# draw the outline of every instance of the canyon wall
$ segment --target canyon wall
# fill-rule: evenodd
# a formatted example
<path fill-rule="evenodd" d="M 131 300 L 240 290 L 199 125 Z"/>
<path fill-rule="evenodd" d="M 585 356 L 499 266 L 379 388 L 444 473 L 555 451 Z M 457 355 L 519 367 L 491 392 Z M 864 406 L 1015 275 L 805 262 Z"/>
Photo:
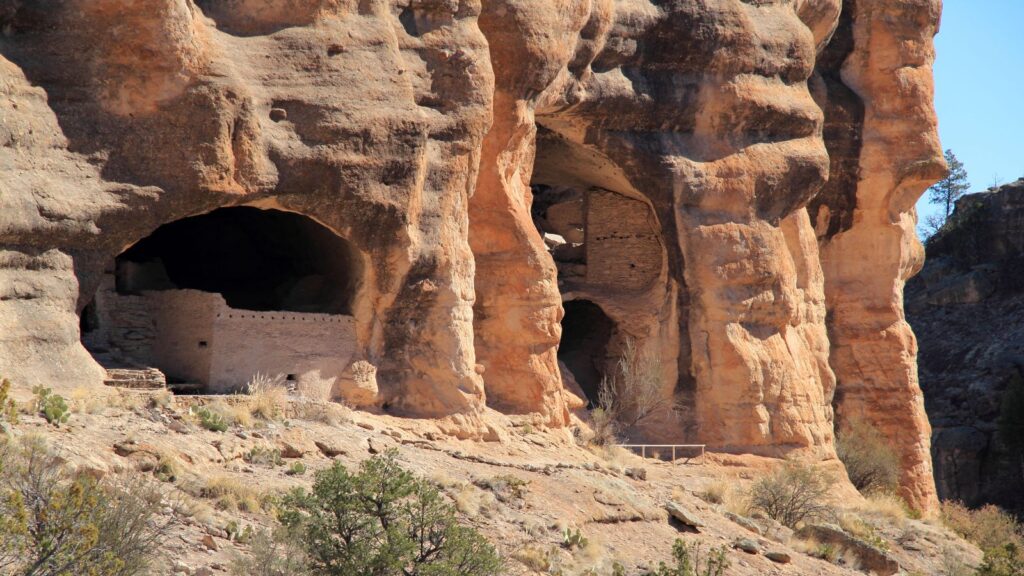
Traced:
<path fill-rule="evenodd" d="M 832 459 L 836 416 L 863 415 L 902 449 L 904 495 L 917 507 L 933 506 L 927 426 L 917 385 L 914 340 L 901 312 L 902 283 L 920 267 L 921 250 L 913 233 L 915 199 L 943 172 L 931 102 L 932 42 L 940 10 L 939 0 L 795 0 L 790 2 L 609 0 L 44 0 L 0 0 L 0 187 L 0 371 L 22 385 L 97 386 L 104 372 L 79 342 L 79 319 L 111 260 L 164 224 L 224 208 L 247 206 L 306 215 L 349 241 L 365 265 L 352 306 L 357 344 L 353 360 L 376 366 L 379 410 L 440 420 L 453 434 L 493 436 L 490 412 L 537 414 L 550 426 L 566 426 L 629 345 L 655 360 L 665 408 L 627 434 L 661 441 L 708 443 L 713 450 Z M 564 353 L 569 343 L 589 355 L 574 374 Z"/>
<path fill-rule="evenodd" d="M 932 453 L 939 496 L 944 499 L 959 500 L 971 506 L 993 503 L 1019 512 L 1024 509 L 1024 470 L 1022 463 L 1020 422 L 1024 405 L 1024 205 L 1024 180 L 960 198 L 950 221 L 927 242 L 928 259 L 922 272 L 907 285 L 906 302 L 908 318 L 920 341 L 920 377 L 928 415 L 933 426 Z"/>

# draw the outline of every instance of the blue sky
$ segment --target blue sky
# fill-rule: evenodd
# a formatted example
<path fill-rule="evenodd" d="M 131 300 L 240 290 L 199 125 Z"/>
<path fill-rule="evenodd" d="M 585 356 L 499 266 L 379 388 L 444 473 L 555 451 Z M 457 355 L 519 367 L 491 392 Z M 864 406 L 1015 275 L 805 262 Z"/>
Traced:
<path fill-rule="evenodd" d="M 972 191 L 981 191 L 992 185 L 995 178 L 1008 182 L 1024 176 L 1024 40 L 1021 25 L 1024 20 L 1024 0 L 945 0 L 941 28 L 936 40 L 936 102 L 943 147 L 952 149 L 968 170 Z M 939 208 L 927 204 L 927 194 L 918 205 L 920 220 Z"/>

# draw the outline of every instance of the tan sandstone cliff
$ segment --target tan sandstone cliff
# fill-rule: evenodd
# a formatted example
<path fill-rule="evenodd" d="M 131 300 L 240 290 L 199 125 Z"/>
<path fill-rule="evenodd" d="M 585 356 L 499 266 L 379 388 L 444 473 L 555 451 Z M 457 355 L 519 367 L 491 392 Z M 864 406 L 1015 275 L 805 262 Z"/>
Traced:
<path fill-rule="evenodd" d="M 291 304 L 317 291 L 339 294 L 326 265 L 266 291 L 292 316 L 251 321 L 329 321 L 306 311 L 351 316 L 351 336 L 337 339 L 337 357 L 312 358 L 288 377 L 327 379 L 339 397 L 354 398 L 351 387 L 365 385 L 359 404 L 405 416 L 441 418 L 459 436 L 495 436 L 487 411 L 541 414 L 550 425 L 564 425 L 629 339 L 660 360 L 663 394 L 679 407 L 632 435 L 670 442 L 702 442 L 722 451 L 832 459 L 835 420 L 858 415 L 876 423 L 903 452 L 903 494 L 918 508 L 935 504 L 927 425 L 917 381 L 914 337 L 902 314 L 902 286 L 921 265 L 922 252 L 914 234 L 914 201 L 943 170 L 932 107 L 932 41 L 940 13 L 940 0 L 795 0 L 790 2 L 598 0 L 0 0 L 0 372 L 20 385 L 99 386 L 106 374 L 96 360 L 125 352 L 129 339 L 155 359 L 174 357 L 158 343 L 171 328 L 137 307 L 130 317 L 157 334 L 118 325 L 119 313 L 146 302 L 146 290 L 125 290 L 134 273 L 158 261 L 168 267 L 167 287 L 203 290 L 201 273 L 184 285 L 171 264 L 208 255 L 175 253 L 187 240 L 141 244 L 162 226 L 240 205 L 302 215 L 345 240 L 353 253 L 347 309 L 306 309 Z M 102 328 L 104 355 L 80 342 L 95 315 Z M 235 305 L 228 294 L 224 315 L 238 309 L 275 311 L 275 304 Z M 206 337 L 192 343 L 216 356 L 219 344 Z M 127 257 L 148 249 L 166 251 L 148 261 Z M 302 258 L 331 257 L 330 251 L 306 249 Z M 245 330 L 229 346 L 247 346 Z M 230 258 L 205 270 L 234 266 Z"/>

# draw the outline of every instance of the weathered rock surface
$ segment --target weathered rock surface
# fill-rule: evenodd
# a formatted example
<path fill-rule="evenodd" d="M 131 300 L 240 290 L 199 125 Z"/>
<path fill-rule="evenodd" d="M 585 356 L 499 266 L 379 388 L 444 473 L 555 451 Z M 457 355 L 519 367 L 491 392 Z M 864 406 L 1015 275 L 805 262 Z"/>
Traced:
<path fill-rule="evenodd" d="M 1009 457 L 998 424 L 1007 387 L 1024 381 L 1024 271 L 1024 179 L 986 192 L 961 197 L 950 224 L 928 241 L 928 258 L 921 274 L 907 285 L 906 302 L 908 317 L 920 341 L 920 376 L 928 414 L 933 426 L 932 449 L 938 491 L 941 498 L 960 500 L 972 506 L 990 502 L 1018 510 L 1024 505 L 1021 496 L 1024 480 L 1018 460 Z"/>
<path fill-rule="evenodd" d="M 904 494 L 919 508 L 934 504 L 926 421 L 915 375 L 915 344 L 901 308 L 902 283 L 921 265 L 921 250 L 913 234 L 913 203 L 942 169 L 931 102 L 932 38 L 939 16 L 939 0 L 800 0 L 793 2 L 598 0 L 388 0 L 355 1 L 55 0 L 39 3 L 0 0 L 0 191 L 0 371 L 20 384 L 97 385 L 104 373 L 79 342 L 79 318 L 114 258 L 162 225 L 223 207 L 250 206 L 304 214 L 349 241 L 364 266 L 351 307 L 358 345 L 353 359 L 376 369 L 375 384 L 349 394 L 340 375 L 334 395 L 367 407 L 403 415 L 446 418 L 440 429 L 462 436 L 497 436 L 484 420 L 487 406 L 506 413 L 539 413 L 546 425 L 564 426 L 582 399 L 563 385 L 559 349 L 590 354 L 569 362 L 585 397 L 630 341 L 658 360 L 661 394 L 681 411 L 663 411 L 630 435 L 674 442 L 705 442 L 715 450 L 832 459 L 833 413 L 865 415 L 903 448 Z M 544 232 L 566 240 L 549 251 Z"/>
<path fill-rule="evenodd" d="M 851 2 L 820 67 L 825 92 L 826 134 L 833 174 L 824 191 L 811 205 L 811 216 L 821 247 L 831 344 L 830 364 L 837 378 L 835 403 L 837 418 L 859 417 L 879 428 L 900 452 L 902 462 L 901 495 L 917 506 L 928 508 L 936 504 L 929 445 L 930 430 L 917 377 L 916 340 L 903 312 L 903 285 L 922 265 L 924 254 L 915 232 L 915 203 L 930 184 L 944 174 L 933 107 L 921 103 L 930 102 L 934 91 L 931 67 L 934 57 L 932 38 L 937 28 L 942 3 L 930 0 L 910 2 Z"/>
<path fill-rule="evenodd" d="M 900 563 L 885 551 L 877 548 L 868 543 L 845 532 L 837 526 L 824 524 L 826 525 L 811 525 L 801 528 L 797 533 L 801 538 L 811 540 L 823 544 L 828 544 L 834 546 L 840 554 L 850 554 L 856 559 L 858 567 L 865 572 L 882 576 L 890 576 L 900 571 Z"/>

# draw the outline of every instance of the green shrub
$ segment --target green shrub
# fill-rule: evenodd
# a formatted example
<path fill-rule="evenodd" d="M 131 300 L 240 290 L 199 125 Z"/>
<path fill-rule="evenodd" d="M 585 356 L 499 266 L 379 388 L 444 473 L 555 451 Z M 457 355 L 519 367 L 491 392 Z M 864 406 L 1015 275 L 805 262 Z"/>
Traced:
<path fill-rule="evenodd" d="M 224 416 L 205 407 L 200 407 L 195 411 L 195 415 L 198 419 L 201 426 L 205 429 L 217 432 L 226 432 L 229 426 L 227 421 Z"/>
<path fill-rule="evenodd" d="M 318 473 L 311 492 L 296 488 L 282 499 L 280 518 L 285 527 L 299 538 L 308 557 L 307 568 L 318 575 L 332 576 L 404 574 L 408 576 L 494 576 L 503 573 L 503 564 L 494 549 L 475 529 L 460 525 L 456 520 L 454 507 L 445 501 L 436 488 L 401 468 L 393 450 L 363 462 L 357 473 L 350 473 L 339 463 Z"/>
<path fill-rule="evenodd" d="M 871 424 L 858 418 L 850 421 L 837 436 L 836 448 L 839 458 L 844 464 L 851 483 L 862 493 L 877 492 L 895 492 L 898 488 L 900 469 L 900 459 L 892 444 Z"/>
<path fill-rule="evenodd" d="M 730 565 L 725 547 L 721 547 L 710 549 L 705 556 L 702 552 L 700 544 L 696 543 L 685 544 L 682 540 L 676 539 L 673 545 L 673 553 L 674 567 L 669 567 L 662 561 L 656 572 L 648 572 L 647 576 L 722 576 Z"/>
<path fill-rule="evenodd" d="M 20 576 L 129 576 L 150 574 L 154 556 L 167 531 L 168 524 L 159 522 L 156 515 L 161 506 L 161 495 L 156 489 L 141 483 L 101 483 L 87 476 L 72 473 L 65 468 L 61 459 L 49 451 L 42 440 L 28 437 L 17 444 L 8 441 L 0 446 L 0 574 L 16 574 Z"/>
<path fill-rule="evenodd" d="M 304 463 L 300 462 L 294 462 L 285 473 L 292 476 L 300 476 L 304 474 L 308 470 Z"/>
<path fill-rule="evenodd" d="M 58 427 L 62 424 L 67 422 L 70 415 L 69 408 L 65 400 L 61 395 L 53 394 L 51 389 L 40 386 L 36 386 L 32 389 L 36 397 L 36 409 L 41 416 L 49 423 Z"/>
<path fill-rule="evenodd" d="M 795 528 L 802 522 L 820 520 L 827 517 L 831 511 L 826 499 L 833 483 L 831 479 L 820 471 L 806 465 L 797 463 L 788 463 L 757 481 L 751 488 L 750 496 L 751 506 L 762 511 L 770 517 L 791 528 Z"/>

